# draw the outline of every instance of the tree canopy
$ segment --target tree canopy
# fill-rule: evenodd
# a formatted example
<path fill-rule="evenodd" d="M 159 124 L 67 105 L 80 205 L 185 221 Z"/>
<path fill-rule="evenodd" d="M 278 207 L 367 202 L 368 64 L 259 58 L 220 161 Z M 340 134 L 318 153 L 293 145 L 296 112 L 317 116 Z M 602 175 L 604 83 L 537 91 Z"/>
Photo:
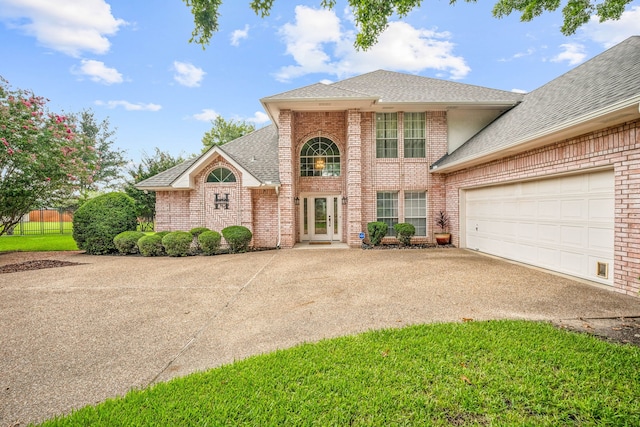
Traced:
<path fill-rule="evenodd" d="M 92 182 L 96 173 L 97 157 L 95 147 L 77 131 L 75 116 L 50 112 L 47 108 L 47 100 L 29 91 L 11 88 L 6 80 L 0 78 L 0 235 L 10 232 L 23 216 L 33 209 L 57 203 L 70 197 L 78 191 L 81 183 Z"/>
<path fill-rule="evenodd" d="M 390 19 L 395 16 L 401 19 L 407 16 L 412 10 L 421 7 L 422 0 L 347 0 L 353 12 L 358 31 L 355 42 L 356 48 L 366 50 L 376 44 L 378 37 L 387 27 Z M 601 22 L 619 19 L 627 6 L 633 0 L 603 0 L 599 3 L 594 0 L 567 0 L 562 9 L 564 22 L 561 28 L 562 35 L 573 35 L 580 26 L 588 22 L 592 14 L 596 15 Z M 219 9 L 223 0 L 183 0 L 190 9 L 194 18 L 194 28 L 190 42 L 198 43 L 204 48 L 208 45 L 213 34 L 219 30 Z M 516 11 L 520 12 L 520 20 L 525 22 L 529 21 L 545 12 L 555 11 L 564 3 L 560 0 L 498 0 L 492 11 L 493 17 L 502 18 Z M 265 17 L 270 14 L 274 0 L 252 0 L 249 5 L 258 16 Z M 336 0 L 320 0 L 320 6 L 331 10 L 336 4 Z M 457 0 L 449 0 L 450 4 L 454 4 Z M 475 2 L 475 0 L 463 0 L 467 2 Z"/>
<path fill-rule="evenodd" d="M 255 127 L 254 125 L 245 121 L 226 120 L 220 116 L 218 116 L 213 120 L 211 121 L 212 129 L 206 132 L 202 139 L 202 142 L 204 146 L 203 152 L 215 145 L 221 145 L 254 131 Z"/>

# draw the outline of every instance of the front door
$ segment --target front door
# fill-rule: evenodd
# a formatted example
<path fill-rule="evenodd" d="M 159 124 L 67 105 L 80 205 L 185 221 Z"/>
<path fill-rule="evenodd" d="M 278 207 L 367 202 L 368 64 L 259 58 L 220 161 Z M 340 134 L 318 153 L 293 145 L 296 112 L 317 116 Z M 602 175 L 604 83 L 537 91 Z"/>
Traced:
<path fill-rule="evenodd" d="M 301 240 L 306 241 L 341 241 L 341 207 L 339 195 L 311 195 L 302 197 L 301 210 L 300 208 Z"/>

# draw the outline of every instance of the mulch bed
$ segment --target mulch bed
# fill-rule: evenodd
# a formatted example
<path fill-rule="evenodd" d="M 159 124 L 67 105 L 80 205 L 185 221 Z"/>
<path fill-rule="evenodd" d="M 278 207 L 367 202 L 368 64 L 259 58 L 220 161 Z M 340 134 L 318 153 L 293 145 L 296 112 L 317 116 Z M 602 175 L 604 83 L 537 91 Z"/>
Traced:
<path fill-rule="evenodd" d="M 40 269 L 61 267 L 77 265 L 81 265 L 80 263 L 70 262 L 68 261 L 52 260 L 34 260 L 0 266 L 0 274 L 6 273 L 10 273 Z"/>

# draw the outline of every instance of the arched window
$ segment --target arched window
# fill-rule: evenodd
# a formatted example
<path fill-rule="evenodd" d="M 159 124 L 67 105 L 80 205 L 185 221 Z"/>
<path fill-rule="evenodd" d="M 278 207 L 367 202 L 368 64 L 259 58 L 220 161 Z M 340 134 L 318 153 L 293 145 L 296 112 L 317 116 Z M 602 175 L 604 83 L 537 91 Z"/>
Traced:
<path fill-rule="evenodd" d="M 236 182 L 236 177 L 229 169 L 222 167 L 213 170 L 209 175 L 206 182 L 221 183 L 231 183 Z"/>
<path fill-rule="evenodd" d="M 300 156 L 300 170 L 301 176 L 340 176 L 340 154 L 337 145 L 329 139 L 322 137 L 317 137 L 306 142 L 302 148 Z"/>

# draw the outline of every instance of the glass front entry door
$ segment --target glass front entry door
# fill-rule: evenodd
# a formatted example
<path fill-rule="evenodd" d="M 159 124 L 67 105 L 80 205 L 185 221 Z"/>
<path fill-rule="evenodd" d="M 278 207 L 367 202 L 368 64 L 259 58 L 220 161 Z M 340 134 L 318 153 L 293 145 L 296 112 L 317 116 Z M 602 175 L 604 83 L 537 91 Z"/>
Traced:
<path fill-rule="evenodd" d="M 320 195 L 313 196 L 306 196 L 302 198 L 301 211 L 301 240 L 316 241 L 341 241 L 341 208 L 339 195 Z"/>

